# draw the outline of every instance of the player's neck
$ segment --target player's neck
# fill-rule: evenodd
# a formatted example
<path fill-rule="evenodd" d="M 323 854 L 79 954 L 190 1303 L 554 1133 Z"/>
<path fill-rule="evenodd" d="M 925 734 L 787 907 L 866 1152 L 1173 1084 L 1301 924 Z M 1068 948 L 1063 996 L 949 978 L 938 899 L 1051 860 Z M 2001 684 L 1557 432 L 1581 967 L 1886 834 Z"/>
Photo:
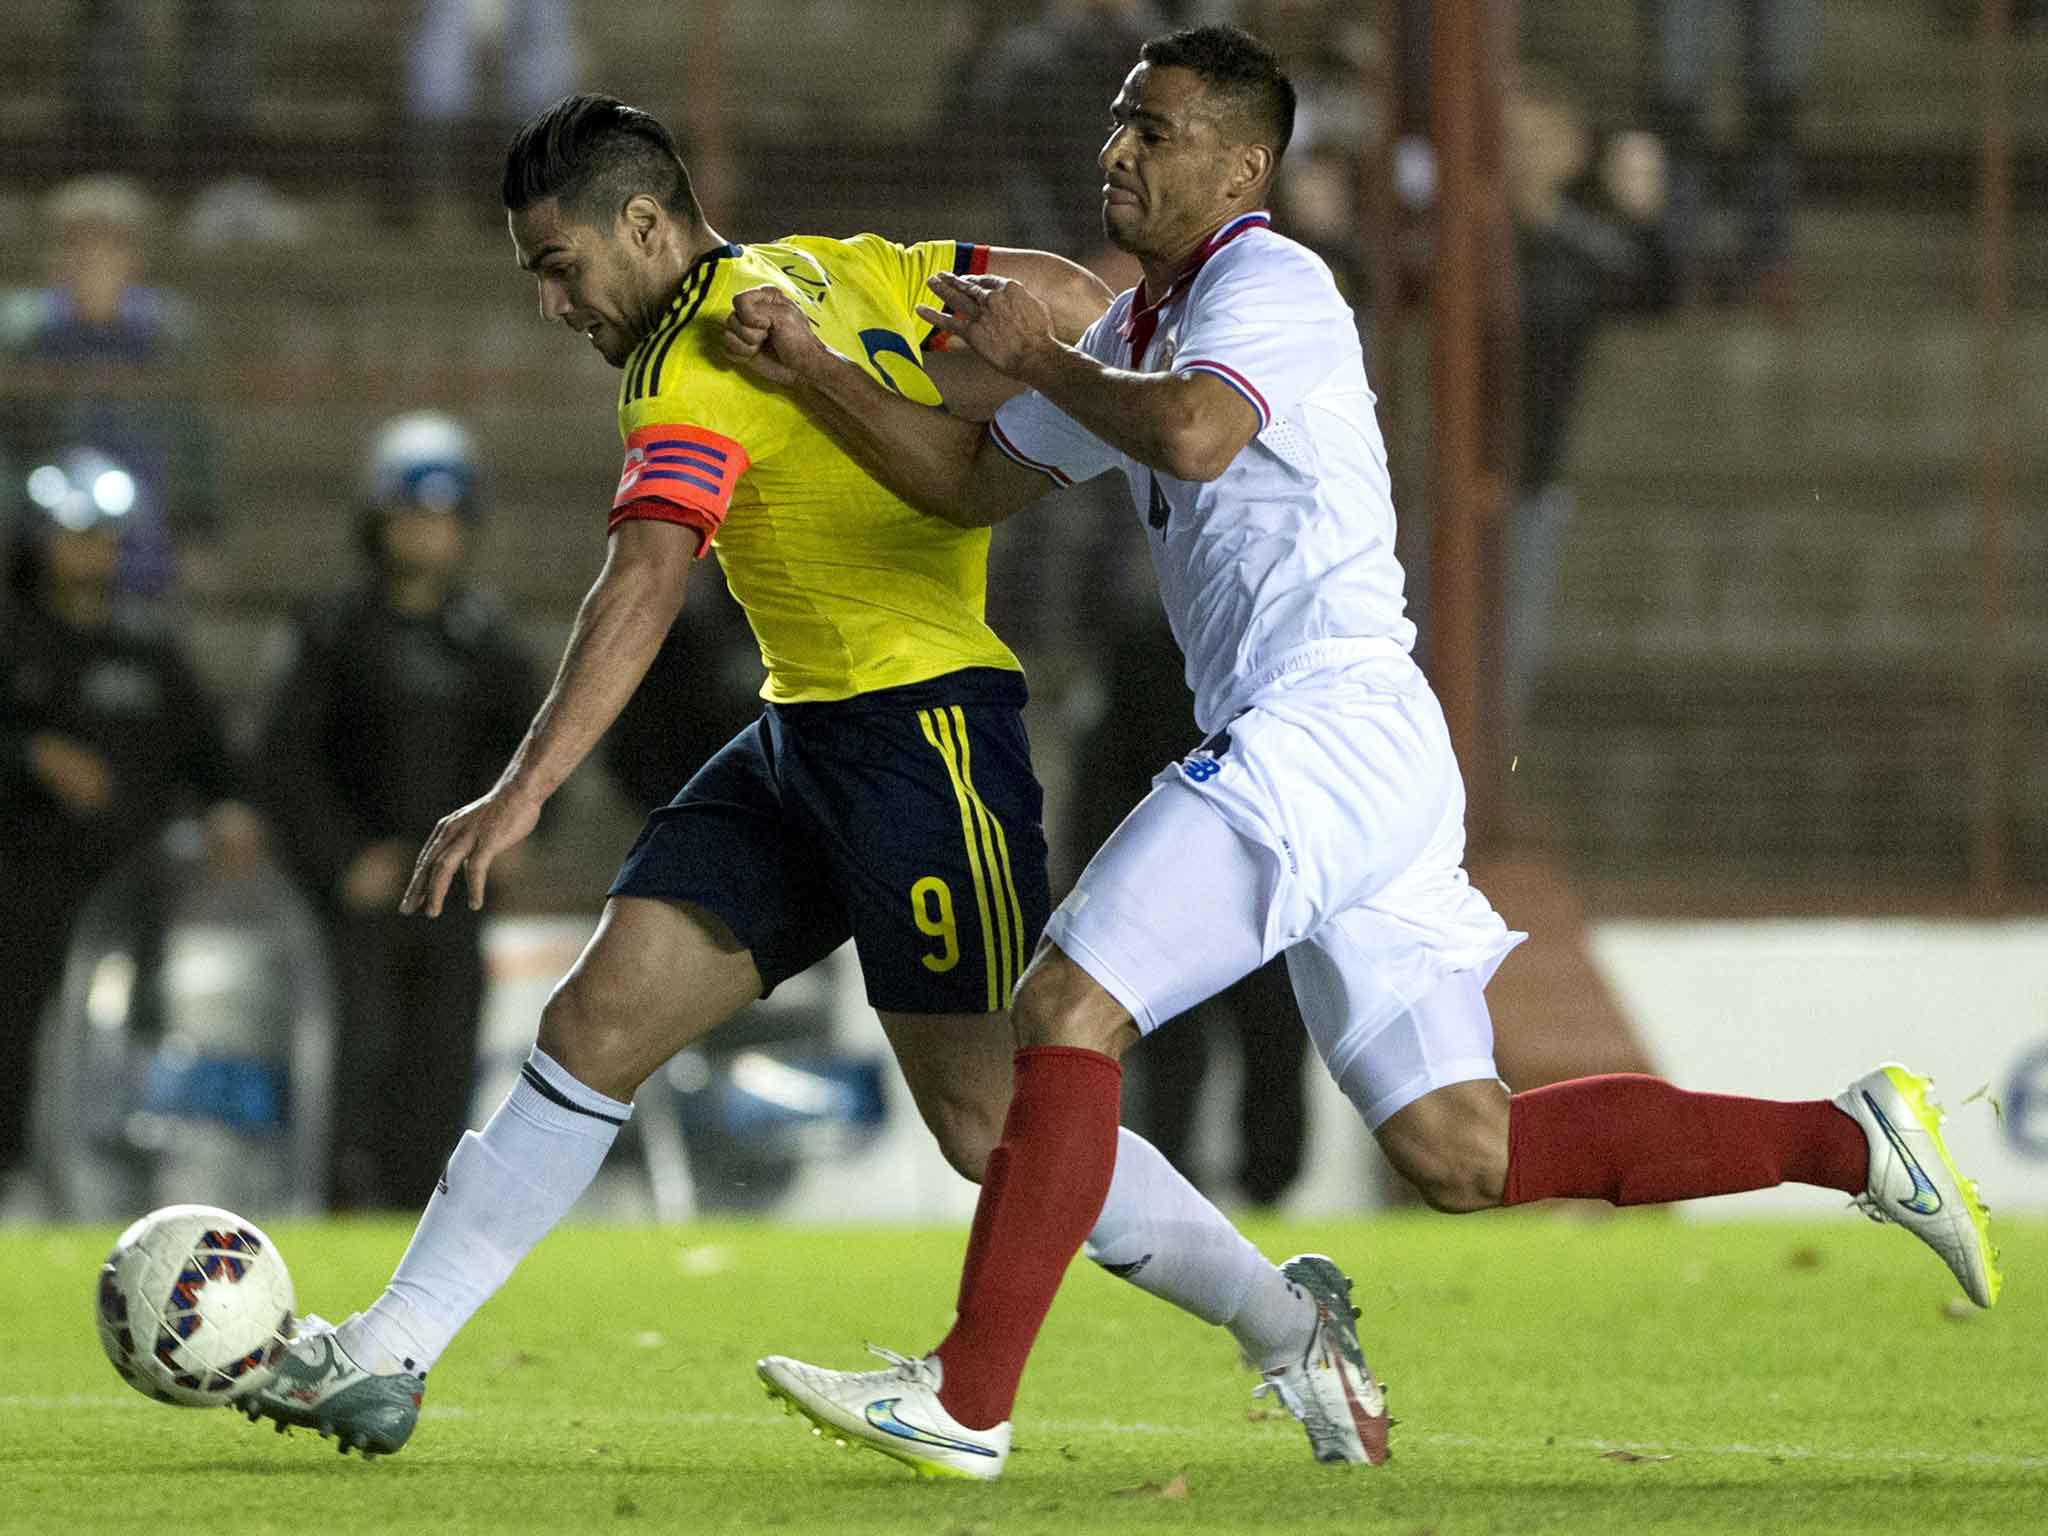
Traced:
<path fill-rule="evenodd" d="M 730 242 L 706 222 L 688 229 L 685 234 L 683 248 L 683 272 L 687 273 L 700 260 L 706 255 L 722 248 Z"/>
<path fill-rule="evenodd" d="M 1144 275 L 1144 295 L 1147 303 L 1157 303 L 1196 265 L 1218 232 L 1247 213 L 1263 208 L 1263 202 L 1246 205 L 1235 205 L 1216 213 L 1214 217 L 1204 223 L 1192 238 L 1177 243 L 1171 252 L 1159 255 L 1140 255 L 1140 262 Z"/>

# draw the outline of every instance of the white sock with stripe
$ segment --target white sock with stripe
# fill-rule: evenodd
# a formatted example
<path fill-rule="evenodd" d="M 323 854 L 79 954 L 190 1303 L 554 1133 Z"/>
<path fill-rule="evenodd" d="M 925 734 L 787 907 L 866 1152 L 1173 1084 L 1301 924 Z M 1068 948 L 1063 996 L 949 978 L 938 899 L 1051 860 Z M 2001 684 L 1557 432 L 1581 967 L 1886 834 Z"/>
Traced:
<path fill-rule="evenodd" d="M 1159 1151 L 1129 1129 L 1121 1129 L 1110 1192 L 1083 1251 L 1091 1260 L 1112 1273 L 1210 1323 L 1227 1327 L 1249 1360 L 1262 1369 L 1281 1363 L 1304 1347 L 1316 1319 L 1315 1301 L 1285 1278 Z"/>
<path fill-rule="evenodd" d="M 525 1255 L 566 1215 L 593 1179 L 632 1108 L 582 1084 L 536 1045 L 511 1092 L 482 1131 L 464 1133 L 385 1292 L 370 1308 L 341 1327 L 338 1343 L 352 1358 L 369 1371 L 428 1370 L 480 1306 L 502 1285 Z"/>

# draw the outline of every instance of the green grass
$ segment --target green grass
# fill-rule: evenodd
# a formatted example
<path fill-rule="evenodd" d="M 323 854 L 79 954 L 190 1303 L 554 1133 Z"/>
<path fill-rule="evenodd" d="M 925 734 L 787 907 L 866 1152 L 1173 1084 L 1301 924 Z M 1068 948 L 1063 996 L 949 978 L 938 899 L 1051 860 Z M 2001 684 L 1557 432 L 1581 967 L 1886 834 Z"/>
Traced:
<path fill-rule="evenodd" d="M 961 1232 L 808 1231 L 752 1225 L 563 1229 L 543 1246 L 434 1370 L 425 1419 L 402 1455 L 367 1465 L 302 1432 L 284 1439 L 225 1412 L 165 1409 L 128 1390 L 100 1357 L 91 1322 L 92 1277 L 114 1228 L 0 1233 L 0 1280 L 17 1306 L 0 1343 L 0 1531 L 644 1531 L 928 1533 L 932 1536 L 1200 1532 L 2019 1531 L 2048 1522 L 2048 1309 L 2032 1279 L 2048 1269 L 2048 1224 L 2001 1223 L 2010 1286 L 1993 1314 L 1946 1316 L 1953 1289 L 1936 1260 L 1906 1236 L 1846 1216 L 1809 1225 L 1699 1226 L 1650 1216 L 1586 1223 L 1537 1215 L 1250 1226 L 1268 1253 L 1324 1248 L 1356 1274 L 1368 1355 L 1392 1387 L 1395 1460 L 1377 1471 L 1311 1465 L 1297 1427 L 1257 1411 L 1228 1339 L 1081 1263 L 1071 1273 L 1024 1383 L 1015 1454 L 999 1485 L 924 1485 L 881 1456 L 833 1449 L 761 1395 L 750 1366 L 763 1351 L 860 1366 L 865 1337 L 906 1349 L 929 1346 L 948 1319 Z M 306 1308 L 337 1318 L 374 1295 L 406 1238 L 400 1224 L 276 1225 Z M 1182 1499 L 1128 1493 L 1181 1476 Z"/>

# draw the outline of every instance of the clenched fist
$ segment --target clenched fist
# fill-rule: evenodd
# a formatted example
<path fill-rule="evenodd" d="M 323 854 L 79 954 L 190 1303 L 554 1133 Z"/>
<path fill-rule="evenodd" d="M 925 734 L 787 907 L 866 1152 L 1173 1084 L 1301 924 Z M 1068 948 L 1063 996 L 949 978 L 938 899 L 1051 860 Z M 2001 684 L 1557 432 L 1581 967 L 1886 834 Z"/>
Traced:
<path fill-rule="evenodd" d="M 738 292 L 726 324 L 725 345 L 728 357 L 772 383 L 785 386 L 798 380 L 809 366 L 833 354 L 817 337 L 804 313 L 786 293 L 770 285 Z"/>

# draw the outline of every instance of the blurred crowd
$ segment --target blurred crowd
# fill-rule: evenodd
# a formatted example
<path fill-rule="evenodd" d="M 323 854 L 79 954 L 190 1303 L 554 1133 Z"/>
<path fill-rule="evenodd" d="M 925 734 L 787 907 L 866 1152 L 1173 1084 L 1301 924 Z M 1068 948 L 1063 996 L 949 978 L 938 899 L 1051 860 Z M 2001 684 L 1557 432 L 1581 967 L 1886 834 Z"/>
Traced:
<path fill-rule="evenodd" d="M 327 1198 L 341 1207 L 415 1206 L 426 1196 L 466 1111 L 483 984 L 479 921 L 458 903 L 435 925 L 395 916 L 414 851 L 439 815 L 487 789 L 539 697 L 538 658 L 472 575 L 492 473 L 470 425 L 391 385 L 391 420 L 361 447 L 353 570 L 322 571 L 303 612 L 277 615 L 259 717 L 233 731 L 189 656 L 187 628 L 206 616 L 179 592 L 232 584 L 237 493 L 222 455 L 208 332 L 227 325 L 151 278 L 151 261 L 177 240 L 188 262 L 234 242 L 316 239 L 321 188 L 270 186 L 268 73 L 291 43 L 246 0 L 183 0 L 172 8 L 174 88 L 152 97 L 139 0 L 76 0 L 63 38 L 61 183 L 16 189 L 39 214 L 42 278 L 0 295 L 0 459 L 8 577 L 0 623 L 0 915 L 10 939 L 0 1006 L 0 1176 L 26 1165 L 39 1021 L 54 1016 L 72 924 L 95 890 L 181 819 L 196 818 L 219 878 L 266 858 L 288 870 L 328 932 L 339 1005 Z M 1572 413 L 1605 316 L 1720 301 L 1791 305 L 1799 114 L 1817 26 L 1812 0 L 1642 1 L 1640 106 L 1625 121 L 1596 119 L 1568 81 L 1526 73 L 1500 103 L 1494 338 L 1510 423 L 1507 708 L 1524 710 L 1542 660 L 1569 517 Z M 985 193 L 983 240 L 1059 249 L 1126 287 L 1136 267 L 1102 239 L 1095 162 L 1109 100 L 1144 37 L 1185 20 L 1239 19 L 1290 60 L 1302 106 L 1275 216 L 1328 259 L 1370 334 L 1429 288 L 1432 204 L 1430 0 L 1364 5 L 1333 0 L 1044 0 L 1011 6 L 938 5 L 931 125 Z M 421 0 L 400 6 L 386 127 L 395 149 L 369 217 L 428 239 L 491 239 L 481 220 L 446 219 L 450 206 L 489 208 L 495 154 L 510 126 L 569 89 L 609 85 L 590 65 L 631 45 L 595 34 L 607 10 L 566 0 Z M 1101 485 L 1071 492 L 1071 580 L 1044 581 L 1032 544 L 998 538 L 995 621 L 1030 653 L 1102 613 L 1082 679 L 1067 688 L 1074 814 L 1054 834 L 1073 869 L 1194 730 L 1170 640 L 1132 571 L 1126 516 Z M 624 796 L 655 806 L 747 716 L 759 666 L 730 605 L 693 603 L 605 750 Z M 1262 973 L 1194 1021 L 1238 1067 L 1241 1156 L 1199 1174 L 1214 1187 L 1264 1204 L 1281 1198 L 1301 1161 L 1303 1043 L 1284 984 Z M 1136 1087 L 1130 1113 L 1171 1156 L 1191 1156 L 1201 1054 L 1183 1051 Z M 1732 24 L 1741 38 L 1744 125 L 1729 177 L 1708 177 L 1711 29 Z M 732 189 L 714 217 L 746 238 L 748 179 L 732 137 L 687 108 L 699 187 Z M 1733 244 L 1708 240 L 1715 189 L 1741 209 Z M 701 15 L 743 28 L 743 8 L 702 7 Z"/>

